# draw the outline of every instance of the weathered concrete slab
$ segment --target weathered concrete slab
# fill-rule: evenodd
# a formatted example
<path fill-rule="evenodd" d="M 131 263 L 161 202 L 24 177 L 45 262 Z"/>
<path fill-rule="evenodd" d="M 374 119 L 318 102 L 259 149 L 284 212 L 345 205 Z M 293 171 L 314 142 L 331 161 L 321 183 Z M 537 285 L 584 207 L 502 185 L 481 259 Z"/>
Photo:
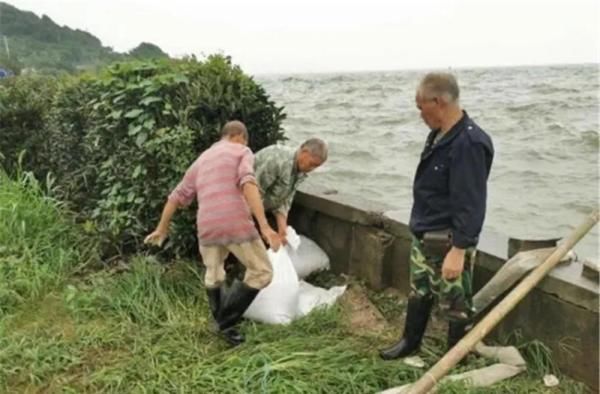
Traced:
<path fill-rule="evenodd" d="M 571 263 L 560 265 L 553 269 L 537 286 L 537 287 L 566 301 L 583 308 L 593 311 L 598 311 L 598 284 L 592 280 L 581 275 L 583 267 L 581 262 L 576 261 Z M 480 267 L 490 272 L 497 272 L 505 261 L 505 260 L 488 253 L 483 249 L 479 249 L 477 262 L 475 268 L 475 274 Z"/>
<path fill-rule="evenodd" d="M 395 236 L 405 239 L 410 240 L 412 237 L 410 230 L 407 224 L 405 224 L 404 220 L 407 219 L 405 214 L 399 211 L 386 211 L 383 215 L 383 228 Z"/>
<path fill-rule="evenodd" d="M 512 257 L 519 252 L 542 248 L 555 247 L 560 238 L 548 239 L 532 240 L 528 240 L 513 238 L 509 238 L 508 245 L 508 258 Z"/>
<path fill-rule="evenodd" d="M 585 382 L 594 392 L 598 392 L 598 362 L 599 354 L 598 350 L 599 336 L 598 314 L 591 311 L 573 305 L 538 289 L 534 289 L 497 327 L 490 336 L 497 339 L 506 338 L 518 331 L 525 340 L 538 339 L 551 349 L 554 362 L 558 365 L 562 372 L 579 381 Z"/>
<path fill-rule="evenodd" d="M 353 229 L 350 258 L 349 274 L 362 279 L 372 288 L 378 290 L 388 287 L 391 283 L 391 278 L 385 277 L 384 272 L 385 268 L 384 265 L 388 258 L 393 241 L 393 236 L 382 230 L 370 227 L 359 225 L 354 225 Z"/>
<path fill-rule="evenodd" d="M 391 251 L 386 262 L 384 274 L 386 277 L 385 281 L 391 285 L 389 286 L 399 289 L 404 294 L 408 294 L 410 291 L 409 262 L 411 243 L 410 239 L 395 237 L 392 246 Z"/>
<path fill-rule="evenodd" d="M 369 201 L 356 197 L 339 194 L 330 194 L 330 191 L 324 188 L 316 186 L 303 185 L 295 196 L 295 203 L 300 205 L 309 207 L 315 211 L 325 213 L 329 216 L 347 221 L 347 222 L 380 227 L 382 222 L 382 213 L 392 208 L 384 204 Z"/>
<path fill-rule="evenodd" d="M 351 254 L 353 241 L 352 234 L 352 225 L 350 224 L 341 222 L 327 215 L 318 214 L 313 224 L 312 232 L 310 233 L 314 235 L 314 239 L 322 240 L 321 246 L 330 257 L 332 272 L 339 273 L 348 273 L 351 259 Z"/>
<path fill-rule="evenodd" d="M 330 257 L 331 268 L 332 272 L 339 274 L 349 272 L 349 264 L 351 260 L 351 246 L 353 243 L 353 224 L 348 222 L 337 219 L 314 210 L 305 208 L 301 206 L 294 206 L 290 220 L 290 224 L 295 228 L 298 233 L 303 234 L 314 240 L 325 252 Z"/>
<path fill-rule="evenodd" d="M 582 262 L 583 266 L 583 270 L 582 275 L 587 278 L 592 280 L 596 283 L 598 283 L 600 278 L 600 264 L 597 262 L 593 262 L 589 260 L 585 260 Z"/>

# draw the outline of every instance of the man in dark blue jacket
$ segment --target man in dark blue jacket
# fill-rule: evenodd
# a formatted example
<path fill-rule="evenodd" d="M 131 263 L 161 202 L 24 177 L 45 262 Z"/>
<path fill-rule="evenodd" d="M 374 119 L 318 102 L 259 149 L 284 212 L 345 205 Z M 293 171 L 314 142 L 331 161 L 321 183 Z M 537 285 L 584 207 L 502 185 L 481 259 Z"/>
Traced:
<path fill-rule="evenodd" d="M 423 78 L 417 90 L 416 103 L 423 120 L 432 131 L 428 136 L 416 173 L 413 186 L 413 205 L 410 221 L 410 227 L 413 237 L 410 259 L 410 273 L 411 291 L 408 302 L 404 334 L 400 341 L 391 347 L 380 352 L 383 359 L 394 359 L 410 355 L 419 349 L 434 301 L 438 298 L 440 307 L 449 321 L 448 338 L 448 348 L 454 346 L 464 335 L 472 314 L 472 272 L 476 247 L 485 216 L 488 178 L 494 154 L 492 140 L 459 106 L 459 87 L 454 76 L 447 73 L 430 73 Z"/>

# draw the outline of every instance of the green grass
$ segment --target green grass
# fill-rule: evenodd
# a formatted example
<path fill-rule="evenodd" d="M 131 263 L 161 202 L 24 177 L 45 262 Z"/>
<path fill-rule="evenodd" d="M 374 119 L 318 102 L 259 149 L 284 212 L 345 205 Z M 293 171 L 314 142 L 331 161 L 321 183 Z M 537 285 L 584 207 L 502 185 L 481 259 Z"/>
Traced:
<path fill-rule="evenodd" d="M 195 262 L 179 261 L 163 264 L 150 256 L 140 255 L 132 257 L 124 271 L 90 269 L 96 254 L 93 240 L 77 225 L 57 202 L 45 197 L 37 184 L 31 179 L 15 183 L 3 177 L 0 184 L 0 245 L 4 246 L 0 255 L 0 286 L 2 297 L 0 321 L 0 392 L 130 393 L 372 393 L 416 380 L 424 371 L 396 362 L 382 362 L 377 356 L 377 349 L 397 335 L 397 329 L 380 335 L 358 334 L 347 324 L 346 311 L 339 307 L 318 311 L 287 326 L 272 326 L 246 322 L 241 326 L 249 340 L 239 348 L 231 349 L 213 333 L 201 278 L 203 274 Z M 523 346 L 536 371 L 485 390 L 466 389 L 458 384 L 444 386 L 441 393 L 583 392 L 582 386 L 572 382 L 562 382 L 559 390 L 544 390 L 539 376 L 550 364 L 539 344 Z M 387 316 L 402 313 L 400 300 L 390 295 L 370 295 Z M 442 355 L 444 341 L 428 338 L 421 355 L 430 366 Z M 476 358 L 458 370 L 485 365 L 487 361 Z M 325 274 L 314 281 L 332 283 L 341 280 Z"/>
<path fill-rule="evenodd" d="M 0 259 L 2 263 L 0 267 L 0 317 L 9 312 L 24 302 L 37 298 L 45 291 L 60 285 L 64 279 L 92 260 L 94 247 L 92 240 L 81 233 L 72 222 L 62 214 L 60 203 L 45 196 L 41 186 L 30 174 L 23 175 L 19 181 L 12 181 L 0 169 Z"/>

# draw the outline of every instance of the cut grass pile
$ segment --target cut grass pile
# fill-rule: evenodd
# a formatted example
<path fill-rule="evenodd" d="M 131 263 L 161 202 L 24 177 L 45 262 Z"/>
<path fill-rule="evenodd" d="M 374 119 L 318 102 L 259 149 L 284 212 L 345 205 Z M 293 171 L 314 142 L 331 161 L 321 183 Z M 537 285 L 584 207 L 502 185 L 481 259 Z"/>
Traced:
<path fill-rule="evenodd" d="M 16 182 L 0 176 L 0 392 L 221 393 L 371 393 L 416 380 L 424 371 L 398 362 L 382 362 L 377 356 L 377 349 L 395 338 L 399 331 L 394 323 L 383 333 L 357 333 L 348 323 L 346 308 L 338 307 L 318 311 L 287 326 L 269 326 L 246 321 L 242 327 L 247 336 L 247 343 L 232 350 L 213 334 L 199 268 L 196 263 L 184 261 L 161 264 L 150 256 L 139 255 L 131 258 L 123 272 L 90 269 L 96 255 L 93 241 L 70 217 L 57 202 L 44 196 L 36 182 L 30 179 Z M 531 361 L 542 367 L 496 387 L 477 390 L 455 384 L 442 388 L 441 393 L 508 393 L 583 392 L 583 386 L 574 382 L 562 383 L 559 389 L 550 390 L 543 387 L 540 375 L 548 369 L 550 357 L 537 347 L 528 344 L 524 349 L 533 349 Z M 444 339 L 428 338 L 421 354 L 429 366 L 443 353 Z M 391 297 L 372 297 L 390 319 L 402 313 Z M 487 360 L 475 359 L 459 370 L 485 365 Z"/>

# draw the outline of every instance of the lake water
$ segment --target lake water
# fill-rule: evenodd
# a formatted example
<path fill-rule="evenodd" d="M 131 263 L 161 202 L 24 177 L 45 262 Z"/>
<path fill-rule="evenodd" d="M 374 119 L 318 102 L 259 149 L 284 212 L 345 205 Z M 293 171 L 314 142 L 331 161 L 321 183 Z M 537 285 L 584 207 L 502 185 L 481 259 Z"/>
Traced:
<path fill-rule="evenodd" d="M 497 232 L 520 238 L 549 238 L 566 235 L 593 207 L 598 207 L 599 93 L 599 65 L 464 69 L 454 70 L 460 84 L 462 106 L 477 123 L 493 137 L 496 154 L 489 182 L 488 208 L 485 227 Z M 408 218 L 412 202 L 412 180 L 428 130 L 421 121 L 414 103 L 414 93 L 419 80 L 426 71 L 388 71 L 380 72 L 265 76 L 257 77 L 274 100 L 285 107 L 288 117 L 284 123 L 289 145 L 296 145 L 313 135 L 327 140 L 330 146 L 330 159 L 322 169 L 311 175 L 308 182 L 324 184 L 341 192 L 392 205 Z M 577 248 L 580 255 L 598 260 L 598 231 L 597 227 Z"/>

